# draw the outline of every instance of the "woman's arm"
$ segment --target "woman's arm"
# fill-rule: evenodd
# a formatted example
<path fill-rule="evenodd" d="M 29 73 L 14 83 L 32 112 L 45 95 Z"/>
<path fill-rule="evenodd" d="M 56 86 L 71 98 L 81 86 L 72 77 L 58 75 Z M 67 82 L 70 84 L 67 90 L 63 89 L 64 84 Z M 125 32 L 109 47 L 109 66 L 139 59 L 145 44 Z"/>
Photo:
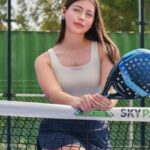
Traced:
<path fill-rule="evenodd" d="M 106 53 L 104 53 L 102 54 L 101 63 L 101 78 L 100 82 L 101 80 L 101 86 L 103 91 L 105 85 L 110 72 L 113 66 L 113 65 L 108 56 Z M 111 104 L 113 108 L 117 103 L 117 100 L 111 100 L 112 103 Z M 112 91 L 113 93 L 113 89 L 110 89 L 110 93 Z"/>
<path fill-rule="evenodd" d="M 72 96 L 62 91 L 61 87 L 60 86 L 57 81 L 51 66 L 50 58 L 48 52 L 46 52 L 42 54 L 35 60 L 35 69 L 38 81 L 41 88 L 43 92 L 47 97 L 49 101 L 53 103 L 62 104 L 71 105 L 71 103 L 75 102 L 77 98 L 77 97 Z"/>
<path fill-rule="evenodd" d="M 113 66 L 113 65 L 108 56 L 104 47 L 100 44 L 98 45 L 99 49 L 100 61 L 101 66 L 100 75 L 100 81 L 101 89 L 103 90 L 108 77 L 111 70 Z M 107 98 L 103 96 L 98 93 L 97 93 L 94 95 L 93 96 L 95 100 L 93 102 L 93 107 L 94 107 L 101 110 L 105 111 L 108 110 L 113 107 L 117 104 L 117 100 L 112 100 L 112 99 L 110 100 Z"/>
<path fill-rule="evenodd" d="M 49 101 L 53 103 L 60 104 L 71 105 L 72 107 L 79 108 L 83 111 L 86 112 L 91 111 L 92 107 L 91 103 L 91 99 L 93 99 L 93 97 L 89 94 L 84 95 L 80 97 L 73 96 L 63 91 L 58 83 L 54 73 L 52 69 L 49 54 L 46 52 L 41 55 L 35 60 L 35 68 L 38 81 L 41 88 L 43 92 L 47 97 Z"/>

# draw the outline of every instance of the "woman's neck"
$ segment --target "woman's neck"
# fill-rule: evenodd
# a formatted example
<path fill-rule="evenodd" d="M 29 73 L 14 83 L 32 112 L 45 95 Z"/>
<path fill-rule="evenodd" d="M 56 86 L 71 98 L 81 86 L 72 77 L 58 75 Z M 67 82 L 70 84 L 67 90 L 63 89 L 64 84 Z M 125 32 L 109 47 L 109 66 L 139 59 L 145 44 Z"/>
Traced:
<path fill-rule="evenodd" d="M 84 35 L 79 34 L 75 34 L 69 33 L 66 32 L 65 37 L 62 43 L 64 45 L 68 47 L 69 48 L 70 47 L 71 48 L 75 48 L 76 50 L 77 47 L 86 45 L 89 41 L 86 39 L 85 39 Z"/>

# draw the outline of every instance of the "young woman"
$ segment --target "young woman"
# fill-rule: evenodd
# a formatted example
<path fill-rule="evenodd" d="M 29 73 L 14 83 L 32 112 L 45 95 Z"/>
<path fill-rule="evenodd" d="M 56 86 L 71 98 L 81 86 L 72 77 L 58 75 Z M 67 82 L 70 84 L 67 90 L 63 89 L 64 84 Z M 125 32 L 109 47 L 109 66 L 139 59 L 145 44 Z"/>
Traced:
<path fill-rule="evenodd" d="M 104 87 L 108 75 L 113 65 L 119 58 L 119 53 L 117 48 L 107 34 L 105 29 L 100 11 L 98 0 L 67 0 L 62 10 L 62 17 L 60 34 L 55 46 L 42 54 L 35 60 L 35 67 L 38 80 L 41 88 L 48 99 L 52 103 L 69 105 L 76 108 L 80 108 L 84 112 L 89 112 L 94 108 L 106 111 L 116 105 L 117 100 L 110 100 L 100 94 Z M 107 122 L 101 121 L 96 121 L 58 120 L 46 119 L 42 121 L 40 128 L 38 141 L 42 150 L 61 150 L 59 149 L 68 150 L 97 150 L 112 149 L 109 140 L 109 131 Z"/>

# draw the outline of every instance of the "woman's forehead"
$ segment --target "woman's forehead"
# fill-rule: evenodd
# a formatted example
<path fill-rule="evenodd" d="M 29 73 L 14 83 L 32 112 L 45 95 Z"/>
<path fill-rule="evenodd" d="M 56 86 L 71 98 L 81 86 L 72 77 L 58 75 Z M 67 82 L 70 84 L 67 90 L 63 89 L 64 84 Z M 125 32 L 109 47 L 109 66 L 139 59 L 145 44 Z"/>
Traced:
<path fill-rule="evenodd" d="M 79 0 L 75 2 L 70 6 L 75 7 L 77 7 L 86 9 L 92 11 L 96 10 L 95 9 L 94 4 L 89 0 Z"/>

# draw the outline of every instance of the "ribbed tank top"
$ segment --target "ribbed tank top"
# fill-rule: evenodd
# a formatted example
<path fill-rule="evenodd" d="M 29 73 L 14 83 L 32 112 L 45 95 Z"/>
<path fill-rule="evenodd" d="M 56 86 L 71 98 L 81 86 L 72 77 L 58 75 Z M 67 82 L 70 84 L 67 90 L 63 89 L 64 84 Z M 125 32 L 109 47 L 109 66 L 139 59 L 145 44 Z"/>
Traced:
<path fill-rule="evenodd" d="M 48 52 L 50 56 L 52 68 L 54 72 L 58 82 L 61 87 L 65 92 L 75 96 L 81 96 L 85 94 L 93 94 L 101 92 L 100 83 L 100 61 L 98 49 L 97 42 L 92 42 L 91 45 L 91 56 L 90 60 L 87 64 L 77 67 L 67 67 L 62 65 L 59 60 L 53 48 L 49 49 Z"/>

